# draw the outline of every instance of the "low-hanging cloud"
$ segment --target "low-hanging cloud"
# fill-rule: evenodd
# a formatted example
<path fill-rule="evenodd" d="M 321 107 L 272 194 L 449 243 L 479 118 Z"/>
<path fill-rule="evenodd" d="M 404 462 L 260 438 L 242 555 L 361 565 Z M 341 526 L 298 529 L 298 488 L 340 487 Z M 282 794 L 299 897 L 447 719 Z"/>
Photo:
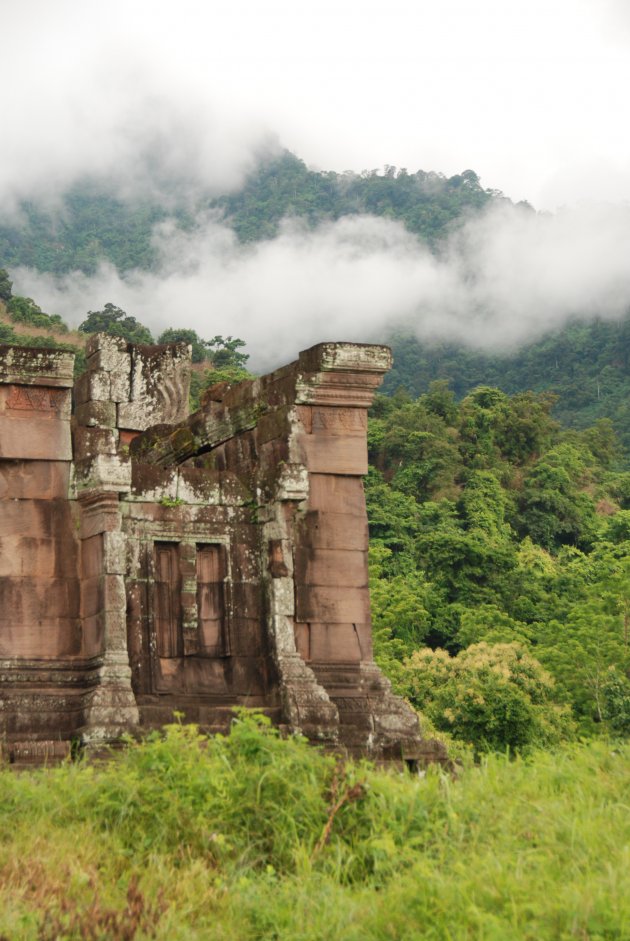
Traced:
<path fill-rule="evenodd" d="M 162 196 L 172 192 L 173 183 L 222 190 L 237 185 L 271 132 L 309 163 L 339 171 L 392 164 L 453 174 L 471 166 L 488 185 L 549 208 L 580 198 L 630 198 L 630 128 L 624 119 L 630 71 L 628 0 L 516 0 L 512 2 L 451 0 L 435 3 L 399 0 L 392 16 L 373 15 L 353 0 L 323 0 L 314 15 L 291 0 L 233 0 L 219 6 L 194 0 L 110 0 L 106 3 L 65 0 L 3 0 L 1 26 L 0 85 L 3 89 L 0 167 L 0 209 L 4 213 L 23 199 L 50 200 L 87 174 L 132 194 L 159 185 Z"/>
<path fill-rule="evenodd" d="M 204 338 L 220 333 L 244 337 L 255 369 L 265 370 L 294 357 L 299 350 L 322 340 L 380 341 L 396 326 L 411 329 L 420 339 L 460 341 L 480 348 L 507 349 L 536 338 L 574 318 L 620 319 L 630 307 L 630 208 L 588 205 L 550 216 L 504 203 L 466 221 L 434 255 L 398 222 L 367 216 L 350 216 L 309 230 L 294 220 L 286 220 L 276 238 L 254 244 L 240 245 L 231 229 L 214 215 L 204 217 L 192 232 L 183 232 L 171 223 L 156 227 L 154 238 L 162 263 L 156 272 L 135 271 L 122 275 L 106 264 L 93 276 L 75 273 L 59 278 L 25 269 L 14 270 L 15 290 L 33 296 L 45 310 L 60 314 L 76 326 L 90 309 L 98 309 L 111 300 L 158 333 L 169 326 L 193 327 Z"/>
<path fill-rule="evenodd" d="M 183 0 L 176 12 L 166 4 L 128 4 L 115 0 L 106 5 L 81 4 L 74 0 L 22 0 L 9 0 L 3 15 L 3 53 L 0 59 L 0 82 L 4 89 L 2 150 L 0 160 L 0 206 L 3 216 L 18 211 L 22 199 L 55 204 L 74 182 L 92 177 L 122 197 L 160 196 L 161 202 L 207 192 L 225 192 L 240 184 L 259 156 L 279 146 L 267 120 L 236 95 L 225 94 L 226 71 L 209 52 L 207 36 L 201 30 L 192 33 L 187 44 L 174 40 L 173 29 L 188 22 L 194 0 Z"/>

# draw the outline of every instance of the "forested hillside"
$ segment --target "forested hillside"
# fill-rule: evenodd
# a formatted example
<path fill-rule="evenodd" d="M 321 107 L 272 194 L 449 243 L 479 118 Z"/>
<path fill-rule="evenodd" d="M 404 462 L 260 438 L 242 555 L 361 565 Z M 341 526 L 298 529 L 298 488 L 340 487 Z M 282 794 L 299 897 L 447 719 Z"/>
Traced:
<path fill-rule="evenodd" d="M 414 173 L 388 166 L 383 172 L 374 170 L 360 174 L 310 171 L 301 160 L 287 152 L 283 156 L 260 166 L 247 180 L 242 189 L 207 203 L 210 207 L 222 209 L 228 223 L 243 241 L 258 240 L 275 235 L 282 218 L 296 216 L 312 224 L 353 214 L 362 213 L 395 219 L 404 223 L 407 228 L 431 245 L 435 245 L 453 223 L 470 213 L 482 208 L 493 199 L 501 198 L 501 194 L 482 188 L 476 174 L 470 170 L 448 178 L 434 172 L 418 171 Z"/>
<path fill-rule="evenodd" d="M 75 355 L 75 376 L 80 375 L 85 368 L 85 343 L 89 334 L 101 331 L 122 337 L 133 343 L 143 344 L 185 342 L 191 345 L 193 369 L 191 378 L 190 405 L 193 410 L 198 407 L 200 394 L 208 385 L 224 381 L 236 382 L 250 375 L 245 367 L 250 355 L 241 351 L 245 344 L 240 338 L 217 335 L 210 339 L 200 338 L 194 330 L 183 328 L 167 328 L 157 337 L 152 336 L 150 329 L 109 301 L 101 311 L 89 311 L 76 331 L 71 331 L 58 315 L 47 314 L 33 299 L 13 294 L 11 281 L 5 269 L 0 269 L 0 343 L 67 349 Z"/>
<path fill-rule="evenodd" d="M 595 320 L 585 323 L 575 322 L 509 354 L 493 354 L 456 345 L 423 343 L 409 334 L 395 334 L 389 338 L 394 352 L 394 367 L 385 380 L 383 390 L 390 395 L 402 386 L 414 397 L 426 391 L 433 380 L 447 379 L 458 400 L 480 384 L 496 386 L 509 394 L 531 390 L 555 395 L 553 414 L 566 427 L 584 428 L 601 418 L 611 418 L 627 460 L 630 455 L 630 314 L 618 322 Z"/>
<path fill-rule="evenodd" d="M 483 208 L 490 200 L 500 198 L 500 194 L 482 188 L 473 170 L 448 178 L 437 173 L 420 171 L 413 173 L 391 167 L 381 174 L 375 170 L 361 174 L 312 171 L 295 155 L 286 152 L 260 162 L 237 191 L 220 196 L 199 192 L 192 198 L 175 190 L 167 199 L 122 199 L 105 180 L 85 179 L 73 185 L 51 209 L 43 203 L 22 201 L 18 217 L 0 213 L 0 267 L 25 266 L 58 274 L 74 270 L 93 273 L 103 259 L 109 261 L 119 270 L 150 269 L 157 261 L 152 239 L 155 224 L 170 219 L 184 229 L 192 228 L 199 213 L 213 210 L 244 241 L 255 241 L 274 236 L 283 217 L 297 217 L 311 224 L 363 212 L 399 220 L 433 246 L 462 215 Z"/>
<path fill-rule="evenodd" d="M 601 732 L 630 733 L 630 473 L 617 470 L 618 447 L 609 420 L 582 431 L 564 430 L 550 417 L 551 396 L 529 392 L 509 396 L 495 388 L 480 386 L 458 403 L 444 381 L 435 383 L 415 401 L 403 395 L 378 398 L 369 429 L 371 469 L 367 484 L 372 560 L 372 598 L 377 657 L 397 687 L 439 728 L 479 751 L 508 748 L 515 750 Z"/>

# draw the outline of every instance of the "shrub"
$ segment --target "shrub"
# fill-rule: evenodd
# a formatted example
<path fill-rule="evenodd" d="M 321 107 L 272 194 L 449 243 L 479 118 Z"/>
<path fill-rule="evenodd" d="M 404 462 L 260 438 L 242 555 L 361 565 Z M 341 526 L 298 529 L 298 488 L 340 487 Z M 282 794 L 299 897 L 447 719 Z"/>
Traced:
<path fill-rule="evenodd" d="M 570 731 L 570 721 L 566 709 L 553 703 L 553 679 L 523 645 L 516 643 L 487 644 L 478 642 L 452 657 L 445 651 L 424 649 L 414 653 L 405 663 L 406 683 L 405 690 L 414 706 L 424 712 L 437 728 L 449 732 L 456 738 L 472 744 L 477 753 L 506 749 L 517 752 L 534 745 L 548 745 L 557 742 Z"/>

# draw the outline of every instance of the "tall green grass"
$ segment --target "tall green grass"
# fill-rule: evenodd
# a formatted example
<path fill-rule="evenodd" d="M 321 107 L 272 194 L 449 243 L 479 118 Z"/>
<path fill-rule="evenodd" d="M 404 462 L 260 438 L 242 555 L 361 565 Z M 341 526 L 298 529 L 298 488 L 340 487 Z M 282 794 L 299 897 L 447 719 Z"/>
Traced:
<path fill-rule="evenodd" d="M 348 941 L 423 939 L 508 941 L 518 939 L 630 940 L 630 747 L 600 741 L 513 761 L 493 755 L 455 780 L 434 770 L 421 779 L 340 762 L 295 739 L 283 740 L 261 717 L 242 715 L 227 738 L 205 739 L 193 726 L 174 726 L 98 765 L 71 765 L 29 773 L 0 772 L 0 938 L 48 941 L 63 939 L 260 939 Z"/>

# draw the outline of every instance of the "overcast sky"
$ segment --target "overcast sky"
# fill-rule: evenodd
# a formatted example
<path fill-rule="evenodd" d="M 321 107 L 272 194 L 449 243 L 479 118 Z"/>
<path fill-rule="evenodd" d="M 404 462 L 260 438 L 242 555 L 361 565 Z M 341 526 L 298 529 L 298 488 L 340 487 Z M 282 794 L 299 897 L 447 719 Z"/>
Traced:
<path fill-rule="evenodd" d="M 201 217 L 191 235 L 163 225 L 154 234 L 162 262 L 157 271 L 120 274 L 105 264 L 93 278 L 75 272 L 59 280 L 24 268 L 10 271 L 17 289 L 74 324 L 112 300 L 157 332 L 175 323 L 196 328 L 202 337 L 229 332 L 246 338 L 256 368 L 268 368 L 322 339 L 382 340 L 390 327 L 404 321 L 422 338 L 445 337 L 483 346 L 515 346 L 573 318 L 622 317 L 630 306 L 630 0 L 345 0 L 226 0 L 222 3 L 187 0 L 0 0 L 2 127 L 0 138 L 0 203 L 6 211 L 22 196 L 53 196 L 84 172 L 109 175 L 123 192 L 135 193 L 163 179 L 222 190 L 237 186 L 262 150 L 286 146 L 315 168 L 359 171 L 390 165 L 452 174 L 473 168 L 485 185 L 554 215 L 520 212 L 498 205 L 454 234 L 437 259 L 398 223 L 358 216 L 307 231 L 288 219 L 277 237 L 253 246 L 242 246 L 217 216 Z"/>
<path fill-rule="evenodd" d="M 486 185 L 545 209 L 586 199 L 630 199 L 630 123 L 626 115 L 630 83 L 630 4 L 625 0 L 384 0 L 324 0 L 309 4 L 295 0 L 231 0 L 222 3 L 192 0 L 2 0 L 0 78 L 3 91 L 0 193 L 64 181 L 78 170 L 128 168 L 139 149 L 152 142 L 170 168 L 186 167 L 220 187 L 234 183 L 261 141 L 272 136 L 315 167 L 334 170 L 376 168 L 385 164 L 453 173 L 472 167 Z"/>

